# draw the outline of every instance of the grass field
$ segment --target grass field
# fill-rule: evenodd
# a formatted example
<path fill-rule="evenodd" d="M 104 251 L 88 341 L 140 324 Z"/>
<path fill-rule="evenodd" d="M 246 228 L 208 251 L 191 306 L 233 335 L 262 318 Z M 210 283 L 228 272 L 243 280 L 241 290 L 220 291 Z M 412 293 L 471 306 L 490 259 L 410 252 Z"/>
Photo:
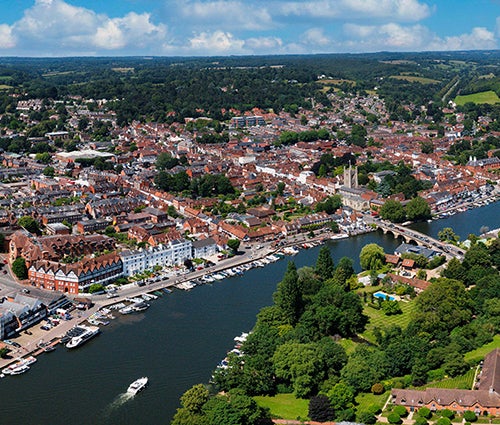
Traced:
<path fill-rule="evenodd" d="M 342 338 L 342 339 L 338 341 L 339 345 L 341 345 L 344 349 L 348 355 L 349 355 L 354 352 L 355 349 L 358 344 L 351 339 Z"/>
<path fill-rule="evenodd" d="M 376 327 L 381 328 L 396 325 L 404 329 L 410 321 L 415 304 L 413 300 L 409 302 L 400 302 L 399 304 L 403 313 L 398 315 L 386 316 L 382 310 L 377 310 L 366 305 L 364 309 L 364 313 L 369 316 L 370 319 L 365 331 L 362 335 L 364 338 L 371 342 L 375 342 L 375 339 L 373 335 L 373 329 Z"/>
<path fill-rule="evenodd" d="M 389 396 L 389 392 L 388 391 L 380 395 L 375 395 L 371 393 L 361 393 L 356 396 L 355 400 L 357 405 L 356 408 L 357 411 L 368 411 L 372 406 L 377 405 L 381 409 L 382 409 L 386 401 Z"/>
<path fill-rule="evenodd" d="M 459 106 L 464 104 L 470 102 L 478 104 L 494 104 L 500 102 L 500 99 L 494 91 L 490 90 L 490 91 L 481 92 L 468 95 L 461 96 L 457 96 L 454 101 Z"/>
<path fill-rule="evenodd" d="M 0 84 L 0 90 L 4 90 L 12 88 L 13 87 L 8 85 L 2 84 Z"/>
<path fill-rule="evenodd" d="M 464 356 L 465 361 L 471 363 L 477 363 L 481 360 L 484 359 L 485 355 L 496 348 L 500 348 L 500 335 L 495 335 L 492 342 L 481 347 L 477 349 L 467 353 Z"/>
<path fill-rule="evenodd" d="M 396 76 L 391 76 L 390 78 L 401 80 L 404 80 L 410 82 L 418 82 L 424 84 L 433 84 L 441 82 L 438 80 L 423 77 L 404 75 L 398 75 Z"/>
<path fill-rule="evenodd" d="M 441 381 L 427 384 L 420 389 L 429 388 L 457 389 L 471 389 L 472 387 L 475 372 L 475 368 L 473 368 L 464 375 L 453 378 L 445 379 Z"/>
<path fill-rule="evenodd" d="M 279 394 L 273 397 L 267 396 L 255 396 L 254 398 L 258 405 L 269 409 L 273 417 L 283 419 L 296 420 L 299 418 L 306 419 L 308 414 L 308 400 L 302 399 L 296 399 L 293 394 Z"/>

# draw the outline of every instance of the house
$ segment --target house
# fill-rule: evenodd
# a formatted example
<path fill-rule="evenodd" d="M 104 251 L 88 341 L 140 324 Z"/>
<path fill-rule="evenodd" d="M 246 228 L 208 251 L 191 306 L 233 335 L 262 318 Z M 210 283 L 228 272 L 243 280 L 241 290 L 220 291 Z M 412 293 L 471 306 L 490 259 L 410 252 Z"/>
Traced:
<path fill-rule="evenodd" d="M 466 411 L 472 411 L 477 415 L 481 415 L 485 416 L 489 415 L 496 416 L 500 414 L 500 395 L 498 391 L 500 387 L 500 349 L 497 348 L 486 355 L 481 371 L 477 377 L 475 389 L 471 390 L 432 388 L 428 388 L 422 391 L 405 389 L 393 389 L 391 392 L 391 404 L 404 406 L 407 410 L 412 412 L 424 407 L 426 407 L 433 411 L 448 409 L 456 413 L 462 413 Z"/>
<path fill-rule="evenodd" d="M 217 253 L 217 244 L 213 238 L 207 238 L 199 240 L 192 242 L 192 258 L 206 258 L 211 256 Z"/>

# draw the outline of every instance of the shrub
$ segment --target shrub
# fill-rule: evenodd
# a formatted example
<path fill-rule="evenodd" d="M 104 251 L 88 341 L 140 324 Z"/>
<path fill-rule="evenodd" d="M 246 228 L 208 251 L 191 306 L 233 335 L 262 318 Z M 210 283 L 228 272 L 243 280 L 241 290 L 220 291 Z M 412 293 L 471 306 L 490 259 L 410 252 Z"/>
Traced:
<path fill-rule="evenodd" d="M 401 417 L 406 417 L 408 414 L 408 412 L 404 406 L 395 406 L 393 410 L 393 412 L 397 414 Z"/>
<path fill-rule="evenodd" d="M 403 422 L 398 414 L 393 412 L 394 413 L 390 413 L 387 418 L 389 422 L 389 423 L 394 424 L 400 424 Z"/>
<path fill-rule="evenodd" d="M 445 417 L 441 417 L 440 420 L 439 418 L 435 424 L 436 425 L 451 425 L 451 420 Z"/>
<path fill-rule="evenodd" d="M 379 383 L 376 383 L 372 386 L 371 391 L 372 393 L 376 395 L 379 395 L 383 393 L 385 389 L 384 388 L 383 384 Z"/>
<path fill-rule="evenodd" d="M 368 411 L 364 411 L 366 412 L 359 412 L 357 418 L 358 422 L 362 423 L 366 425 L 372 425 L 376 423 L 376 418 L 374 414 Z"/>
<path fill-rule="evenodd" d="M 418 410 L 418 415 L 423 418 L 428 419 L 431 417 L 431 413 L 430 409 L 426 407 L 423 407 Z"/>
<path fill-rule="evenodd" d="M 454 412 L 449 409 L 444 409 L 440 412 L 441 414 L 441 416 L 450 420 L 454 418 Z"/>
<path fill-rule="evenodd" d="M 379 405 L 375 404 L 370 404 L 372 405 L 368 406 L 368 412 L 373 413 L 371 414 L 378 415 L 380 412 L 381 414 L 381 409 Z"/>
<path fill-rule="evenodd" d="M 465 421 L 469 422 L 473 422 L 477 421 L 477 417 L 474 412 L 470 411 L 465 411 L 463 415 Z"/>
<path fill-rule="evenodd" d="M 423 418 L 425 417 L 417 416 L 415 421 L 414 425 L 428 425 L 427 419 Z"/>

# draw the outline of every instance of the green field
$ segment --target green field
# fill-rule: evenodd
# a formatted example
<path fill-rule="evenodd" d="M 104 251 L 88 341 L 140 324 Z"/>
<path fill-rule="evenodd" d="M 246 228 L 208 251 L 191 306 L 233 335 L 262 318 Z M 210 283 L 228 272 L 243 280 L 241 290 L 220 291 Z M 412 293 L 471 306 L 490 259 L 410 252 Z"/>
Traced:
<path fill-rule="evenodd" d="M 401 308 L 403 313 L 398 315 L 386 316 L 382 310 L 377 310 L 365 304 L 364 312 L 370 319 L 365 331 L 361 336 L 371 342 L 375 342 L 375 339 L 373 335 L 373 329 L 376 327 L 381 328 L 396 325 L 403 329 L 409 324 L 415 305 L 414 301 L 408 302 L 398 302 Z"/>
<path fill-rule="evenodd" d="M 477 363 L 485 357 L 488 353 L 496 348 L 500 348 L 500 335 L 495 335 L 492 342 L 481 347 L 477 349 L 467 353 L 464 356 L 465 361 L 469 363 Z"/>
<path fill-rule="evenodd" d="M 471 389 L 474 380 L 475 368 L 472 368 L 464 375 L 453 378 L 445 379 L 441 381 L 429 383 L 420 389 L 429 388 L 433 388 L 456 389 Z"/>
<path fill-rule="evenodd" d="M 267 396 L 255 396 L 254 398 L 258 405 L 270 409 L 271 415 L 275 418 L 295 420 L 299 418 L 306 419 L 308 414 L 308 400 L 302 399 L 296 399 L 293 394 L 279 394 L 273 397 Z"/>
<path fill-rule="evenodd" d="M 494 104 L 500 102 L 500 99 L 494 91 L 490 90 L 490 91 L 481 92 L 468 95 L 461 96 L 457 96 L 454 101 L 459 106 L 464 104 L 470 102 L 477 104 Z"/>
<path fill-rule="evenodd" d="M 410 82 L 418 82 L 424 84 L 433 84 L 441 82 L 438 80 L 422 77 L 406 75 L 398 75 L 396 76 L 390 76 L 390 78 L 401 80 L 404 80 Z"/>
<path fill-rule="evenodd" d="M 382 409 L 389 396 L 389 391 L 387 391 L 380 395 L 375 395 L 371 393 L 361 393 L 356 396 L 355 400 L 357 405 L 356 408 L 357 411 L 368 411 L 372 406 L 377 405 L 381 409 Z"/>

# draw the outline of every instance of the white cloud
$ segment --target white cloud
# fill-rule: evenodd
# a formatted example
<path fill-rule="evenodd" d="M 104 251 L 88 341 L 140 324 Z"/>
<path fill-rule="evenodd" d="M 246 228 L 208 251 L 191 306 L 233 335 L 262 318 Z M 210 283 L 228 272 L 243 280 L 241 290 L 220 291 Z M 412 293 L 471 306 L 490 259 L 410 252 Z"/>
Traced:
<path fill-rule="evenodd" d="M 16 41 L 12 33 L 12 30 L 10 26 L 1 23 L 0 28 L 0 49 L 9 49 L 15 47 L 16 43 Z"/>
<path fill-rule="evenodd" d="M 281 39 L 277 37 L 259 37 L 255 38 L 250 38 L 244 41 L 244 47 L 250 51 L 254 52 L 255 54 L 264 53 L 275 53 L 282 49 L 283 43 Z"/>
<path fill-rule="evenodd" d="M 325 35 L 322 28 L 311 28 L 302 34 L 300 38 L 302 43 L 315 46 L 326 46 L 331 44 L 331 40 Z"/>
<path fill-rule="evenodd" d="M 182 18 L 194 25 L 202 24 L 206 28 L 216 28 L 254 30 L 262 30 L 267 29 L 273 26 L 271 16 L 266 7 L 249 2 L 245 2 L 234 0 L 196 1 L 186 0 L 179 0 L 177 3 L 179 12 Z"/>
<path fill-rule="evenodd" d="M 494 33 L 483 27 L 476 27 L 472 29 L 471 33 L 445 37 L 444 39 L 440 39 L 430 45 L 428 50 L 473 50 L 478 49 L 483 50 L 494 49 L 498 48 L 498 43 Z"/>
<path fill-rule="evenodd" d="M 29 52 L 34 52 L 38 55 L 55 55 L 68 54 L 67 48 L 71 49 L 70 54 L 93 53 L 97 50 L 110 50 L 144 48 L 153 48 L 158 41 L 163 41 L 166 35 L 166 27 L 162 24 L 156 25 L 152 23 L 150 14 L 145 13 L 139 14 L 132 12 L 123 17 L 111 18 L 103 14 L 97 14 L 92 10 L 71 5 L 62 0 L 36 0 L 35 4 L 24 12 L 24 16 L 10 27 L 11 33 L 18 41 L 17 46 Z"/>
<path fill-rule="evenodd" d="M 431 12 L 429 6 L 416 0 L 310 0 L 305 2 L 295 1 L 287 1 L 282 3 L 278 3 L 273 9 L 279 10 L 281 15 L 286 16 L 291 15 L 327 19 L 347 20 L 385 19 L 389 18 L 394 21 L 418 21 L 429 16 Z"/>
<path fill-rule="evenodd" d="M 421 25 L 405 26 L 393 23 L 377 26 L 367 26 L 351 24 L 344 25 L 344 32 L 348 39 L 344 43 L 344 50 L 352 49 L 356 51 L 378 51 L 382 50 L 405 51 L 434 51 L 457 50 L 490 49 L 497 49 L 497 41 L 493 33 L 484 28 L 479 27 L 472 29 L 471 33 L 442 38 L 433 33 L 427 28 Z"/>
<path fill-rule="evenodd" d="M 197 34 L 190 38 L 187 47 L 192 54 L 210 55 L 225 54 L 238 54 L 249 53 L 244 50 L 244 41 L 236 38 L 230 33 L 218 30 L 212 33 L 204 32 Z"/>

